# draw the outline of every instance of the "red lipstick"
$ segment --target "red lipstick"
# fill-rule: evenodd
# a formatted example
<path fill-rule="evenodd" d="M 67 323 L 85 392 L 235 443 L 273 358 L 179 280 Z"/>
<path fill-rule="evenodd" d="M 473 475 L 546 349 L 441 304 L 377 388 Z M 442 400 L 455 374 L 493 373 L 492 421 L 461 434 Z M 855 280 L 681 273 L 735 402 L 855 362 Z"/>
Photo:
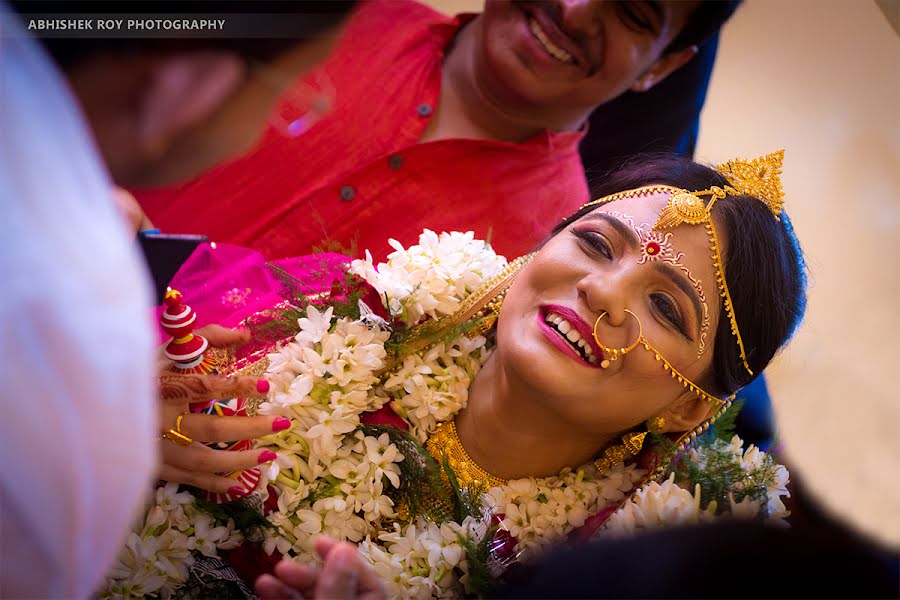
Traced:
<path fill-rule="evenodd" d="M 564 306 L 554 305 L 544 305 L 539 308 L 538 317 L 539 327 L 551 343 L 562 352 L 586 366 L 594 368 L 600 368 L 600 364 L 605 358 L 604 354 L 593 339 L 591 327 L 573 310 Z M 597 364 L 588 362 L 566 341 L 561 338 L 559 332 L 546 323 L 546 318 L 549 313 L 554 313 L 565 319 L 580 335 L 591 348 L 597 360 Z"/>

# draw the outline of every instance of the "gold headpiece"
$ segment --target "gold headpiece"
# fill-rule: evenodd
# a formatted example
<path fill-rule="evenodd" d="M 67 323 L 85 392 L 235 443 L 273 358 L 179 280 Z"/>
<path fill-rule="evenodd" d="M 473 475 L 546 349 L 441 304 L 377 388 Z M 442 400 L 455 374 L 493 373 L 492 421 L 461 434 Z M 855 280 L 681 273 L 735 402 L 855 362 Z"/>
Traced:
<path fill-rule="evenodd" d="M 695 225 L 703 224 L 709 237 L 716 280 L 731 327 L 737 343 L 744 368 L 753 375 L 749 366 L 724 273 L 719 243 L 712 217 L 712 210 L 716 202 L 729 196 L 745 195 L 756 197 L 766 205 L 777 220 L 781 214 L 784 202 L 783 191 L 780 179 L 784 149 L 753 160 L 735 159 L 719 165 L 716 170 L 724 176 L 729 184 L 722 188 L 716 186 L 700 191 L 690 191 L 667 185 L 653 185 L 616 193 L 587 203 L 582 208 L 606 203 L 621 199 L 664 192 L 671 194 L 668 203 L 661 212 L 653 230 L 672 228 L 682 224 Z M 703 200 L 704 196 L 709 198 L 708 203 Z"/>
<path fill-rule="evenodd" d="M 780 178 L 784 154 L 784 149 L 749 161 L 740 159 L 729 161 L 716 167 L 717 171 L 722 174 L 739 194 L 757 197 L 766 204 L 777 220 L 782 211 L 784 202 L 783 190 Z"/>

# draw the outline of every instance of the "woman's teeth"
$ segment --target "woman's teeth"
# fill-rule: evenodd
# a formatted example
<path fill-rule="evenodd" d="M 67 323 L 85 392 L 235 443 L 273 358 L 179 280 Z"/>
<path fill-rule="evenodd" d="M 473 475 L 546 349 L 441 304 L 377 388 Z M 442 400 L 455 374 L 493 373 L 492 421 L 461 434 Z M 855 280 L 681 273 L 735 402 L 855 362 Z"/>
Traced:
<path fill-rule="evenodd" d="M 530 31 L 548 53 L 561 62 L 566 63 L 574 63 L 574 58 L 570 53 L 556 45 L 551 41 L 534 18 L 530 18 L 528 22 Z"/>
<path fill-rule="evenodd" d="M 550 312 L 545 317 L 545 321 L 551 328 L 555 329 L 584 360 L 592 364 L 597 364 L 597 359 L 591 346 L 582 338 L 580 334 L 568 321 L 558 314 Z"/>

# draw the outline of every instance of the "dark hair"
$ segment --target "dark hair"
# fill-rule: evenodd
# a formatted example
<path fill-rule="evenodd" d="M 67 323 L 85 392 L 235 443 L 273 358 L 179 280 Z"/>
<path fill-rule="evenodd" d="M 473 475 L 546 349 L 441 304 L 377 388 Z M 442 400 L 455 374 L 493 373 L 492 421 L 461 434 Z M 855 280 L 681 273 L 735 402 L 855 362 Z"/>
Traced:
<path fill-rule="evenodd" d="M 734 13 L 743 0 L 701 0 L 700 4 L 690 15 L 688 21 L 681 31 L 669 45 L 665 52 L 676 52 L 695 45 L 700 47 L 715 34 Z"/>
<path fill-rule="evenodd" d="M 802 319 L 806 305 L 806 266 L 789 218 L 785 212 L 776 220 L 764 202 L 750 196 L 729 196 L 717 203 L 712 214 L 725 226 L 719 225 L 719 236 L 727 238 L 727 252 L 723 257 L 725 275 L 748 362 L 755 375 L 760 374 L 778 351 L 790 338 Z M 713 169 L 676 155 L 654 154 L 633 159 L 592 187 L 592 197 L 599 198 L 621 191 L 653 184 L 665 184 L 688 190 L 701 190 L 729 184 L 724 176 Z M 738 348 L 723 310 L 714 339 L 712 392 L 730 395 L 754 380 L 743 366 Z M 551 238 L 573 221 L 597 208 L 593 206 L 580 209 L 552 231 Z"/>
<path fill-rule="evenodd" d="M 145 17 L 175 19 L 194 18 L 212 19 L 228 17 L 225 31 L 203 35 L 189 31 L 167 30 L 158 37 L 105 37 L 99 34 L 79 32 L 45 32 L 40 41 L 61 68 L 67 69 L 100 53 L 133 54 L 158 54 L 190 51 L 217 50 L 231 52 L 249 61 L 266 62 L 308 40 L 327 34 L 347 17 L 356 4 L 356 0 L 293 0 L 289 2 L 267 1 L 254 2 L 230 0 L 193 0 L 114 3 L 101 1 L 11 0 L 10 4 L 23 20 L 33 18 L 120 17 Z M 38 36 L 41 31 L 31 31 Z"/>

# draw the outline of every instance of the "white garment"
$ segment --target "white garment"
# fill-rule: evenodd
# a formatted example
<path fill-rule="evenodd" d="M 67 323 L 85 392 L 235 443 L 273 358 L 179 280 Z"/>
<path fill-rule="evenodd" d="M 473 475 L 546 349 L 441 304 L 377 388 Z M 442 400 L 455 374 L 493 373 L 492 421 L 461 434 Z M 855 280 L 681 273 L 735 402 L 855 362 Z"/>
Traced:
<path fill-rule="evenodd" d="M 111 184 L 87 130 L 82 115 L 59 74 L 35 41 L 29 39 L 7 8 L 0 4 L 0 403 L 0 598 L 42 597 L 79 598 L 92 594 L 116 555 L 149 487 L 155 460 L 156 402 L 154 396 L 154 343 L 149 311 L 150 287 L 139 256 L 111 199 Z"/>

